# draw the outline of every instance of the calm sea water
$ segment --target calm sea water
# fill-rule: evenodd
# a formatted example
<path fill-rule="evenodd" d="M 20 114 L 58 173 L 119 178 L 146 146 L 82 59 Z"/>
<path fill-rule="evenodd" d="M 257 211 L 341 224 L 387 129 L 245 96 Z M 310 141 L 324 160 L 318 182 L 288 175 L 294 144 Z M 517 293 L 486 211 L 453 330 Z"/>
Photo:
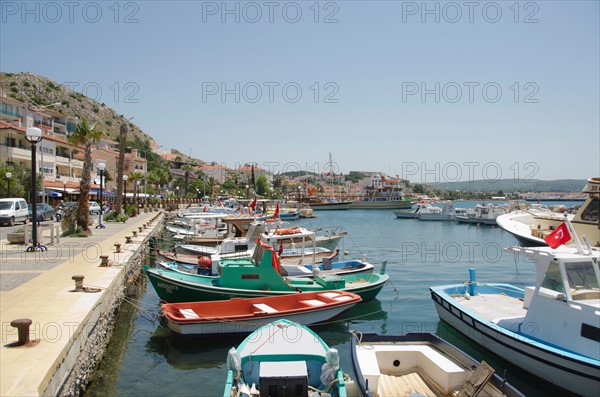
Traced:
<path fill-rule="evenodd" d="M 385 259 L 390 280 L 376 300 L 358 305 L 330 324 L 314 328 L 316 332 L 332 347 L 336 347 L 340 352 L 342 369 L 352 374 L 349 348 L 350 330 L 385 334 L 399 334 L 423 331 L 436 332 L 479 360 L 484 359 L 528 396 L 564 395 L 468 340 L 443 323 L 438 324 L 438 318 L 428 290 L 429 286 L 462 282 L 468 280 L 468 268 L 476 268 L 479 282 L 500 282 L 523 286 L 532 284 L 535 278 L 533 264 L 522 258 L 505 252 L 501 249 L 517 243 L 513 237 L 498 227 L 487 227 L 459 224 L 452 222 L 423 222 L 407 219 L 396 219 L 391 210 L 349 210 L 345 211 L 315 211 L 316 218 L 293 221 L 295 225 L 315 228 L 342 227 L 348 234 L 340 245 L 341 251 L 348 259 L 366 257 L 378 270 Z M 159 316 L 159 301 L 151 285 L 143 281 L 146 287 L 137 298 L 124 303 L 115 332 L 103 361 L 86 393 L 87 396 L 153 396 L 164 395 L 212 397 L 222 395 L 227 371 L 225 362 L 228 349 L 239 344 L 243 338 L 181 338 L 170 332 Z M 456 206 L 471 207 L 476 203 L 460 202 Z M 576 203 L 561 202 L 568 206 Z"/>

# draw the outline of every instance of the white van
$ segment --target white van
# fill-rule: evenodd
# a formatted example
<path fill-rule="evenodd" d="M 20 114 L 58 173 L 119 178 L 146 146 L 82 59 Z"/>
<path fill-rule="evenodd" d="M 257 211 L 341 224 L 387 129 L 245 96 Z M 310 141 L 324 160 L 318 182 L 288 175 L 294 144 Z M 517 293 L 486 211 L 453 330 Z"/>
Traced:
<path fill-rule="evenodd" d="M 25 224 L 27 224 L 29 220 L 28 206 L 25 200 L 21 198 L 4 198 L 0 200 L 0 225 L 7 223 L 12 226 L 17 222 L 22 222 Z"/>

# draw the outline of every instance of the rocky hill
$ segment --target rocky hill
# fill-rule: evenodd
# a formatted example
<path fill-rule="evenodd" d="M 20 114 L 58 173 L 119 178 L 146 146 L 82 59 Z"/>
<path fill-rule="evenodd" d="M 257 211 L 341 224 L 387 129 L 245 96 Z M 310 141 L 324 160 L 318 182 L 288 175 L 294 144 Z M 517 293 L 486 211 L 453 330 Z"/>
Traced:
<path fill-rule="evenodd" d="M 99 103 L 84 95 L 47 78 L 27 72 L 17 73 L 8 73 L 0 72 L 0 87 L 7 95 L 17 100 L 27 103 L 41 105 L 49 105 L 60 101 L 61 106 L 54 106 L 52 109 L 66 116 L 85 118 L 94 123 L 98 123 L 100 130 L 104 132 L 104 136 L 110 139 L 116 140 L 121 124 L 128 121 L 125 117 L 117 113 L 103 103 Z M 148 139 L 153 147 L 157 147 L 155 141 L 141 130 L 133 123 L 129 122 L 129 140 L 137 137 L 142 140 Z"/>

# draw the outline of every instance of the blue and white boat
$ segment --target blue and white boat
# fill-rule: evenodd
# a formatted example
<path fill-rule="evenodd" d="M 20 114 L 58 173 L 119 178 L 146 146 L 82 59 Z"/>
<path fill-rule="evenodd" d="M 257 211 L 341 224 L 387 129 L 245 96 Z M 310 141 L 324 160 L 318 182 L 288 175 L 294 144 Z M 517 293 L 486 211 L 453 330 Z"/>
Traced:
<path fill-rule="evenodd" d="M 564 246 L 554 249 L 547 247 L 530 248 L 514 247 L 508 250 L 527 256 L 536 266 L 536 284 L 524 289 L 509 284 L 480 284 L 475 281 L 474 269 L 469 283 L 431 287 L 431 295 L 440 318 L 465 335 L 486 348 L 527 371 L 567 391 L 585 396 L 599 395 L 600 387 L 600 272 L 598 261 L 600 256 L 597 248 L 583 248 L 576 237 L 577 246 Z"/>
<path fill-rule="evenodd" d="M 227 358 L 228 372 L 223 397 L 260 395 L 265 396 L 333 396 L 344 397 L 348 396 L 347 385 L 354 390 L 354 382 L 346 380 L 339 364 L 339 355 L 337 350 L 329 347 L 318 335 L 308 328 L 285 319 L 281 319 L 266 325 L 253 332 L 236 348 L 230 349 Z"/>

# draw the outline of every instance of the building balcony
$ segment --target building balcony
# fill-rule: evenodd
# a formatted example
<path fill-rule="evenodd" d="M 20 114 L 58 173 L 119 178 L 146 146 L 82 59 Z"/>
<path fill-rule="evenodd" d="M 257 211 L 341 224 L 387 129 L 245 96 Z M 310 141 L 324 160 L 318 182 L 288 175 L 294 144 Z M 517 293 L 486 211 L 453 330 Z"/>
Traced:
<path fill-rule="evenodd" d="M 22 119 L 23 116 L 19 112 L 11 111 L 5 109 L 1 109 L 0 112 L 0 114 L 8 116 L 12 118 L 15 118 Z"/>
<path fill-rule="evenodd" d="M 7 161 L 11 161 L 22 160 L 31 161 L 31 149 L 27 149 L 23 148 L 6 146 L 4 145 L 0 145 L 0 158 L 5 159 Z"/>
<path fill-rule="evenodd" d="M 56 124 L 60 125 L 64 127 L 66 127 L 67 123 L 66 120 L 58 118 L 54 118 L 54 124 Z"/>

